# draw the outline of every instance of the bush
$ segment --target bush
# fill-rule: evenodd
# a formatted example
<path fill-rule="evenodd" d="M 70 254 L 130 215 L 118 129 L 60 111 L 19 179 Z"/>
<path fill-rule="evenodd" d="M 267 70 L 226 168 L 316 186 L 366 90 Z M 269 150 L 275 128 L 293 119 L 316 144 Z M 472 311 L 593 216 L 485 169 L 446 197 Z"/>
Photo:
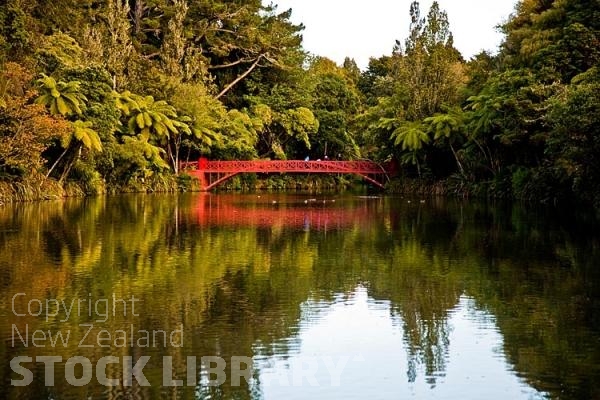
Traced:
<path fill-rule="evenodd" d="M 554 168 L 549 167 L 539 167 L 534 169 L 518 168 L 512 175 L 513 196 L 518 199 L 553 204 L 566 200 L 572 195 L 570 180 Z"/>
<path fill-rule="evenodd" d="M 80 185 L 83 191 L 87 195 L 94 195 L 101 194 L 106 192 L 105 184 L 99 172 L 95 170 L 94 166 L 80 160 L 75 163 L 75 164 L 70 174 L 70 178 Z"/>
<path fill-rule="evenodd" d="M 512 190 L 513 196 L 517 199 L 525 199 L 527 194 L 530 189 L 531 178 L 531 174 L 530 170 L 523 167 L 519 167 L 512 175 Z"/>

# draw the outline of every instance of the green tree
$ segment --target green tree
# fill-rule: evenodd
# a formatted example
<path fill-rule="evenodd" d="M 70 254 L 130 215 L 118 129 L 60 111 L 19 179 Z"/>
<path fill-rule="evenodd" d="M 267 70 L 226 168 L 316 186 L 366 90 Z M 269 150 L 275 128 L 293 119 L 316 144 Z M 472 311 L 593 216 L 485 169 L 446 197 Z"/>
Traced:
<path fill-rule="evenodd" d="M 61 145 L 64 150 L 48 170 L 46 177 L 49 177 L 60 162 L 66 160 L 61 174 L 58 182 L 62 182 L 69 174 L 74 165 L 79 159 L 82 147 L 92 152 L 102 152 L 102 144 L 98 133 L 92 127 L 92 122 L 77 120 L 70 122 L 71 128 L 68 133 L 64 134 L 61 139 Z M 65 159 L 63 158 L 67 155 L 70 155 Z"/>
<path fill-rule="evenodd" d="M 430 141 L 427 125 L 424 120 L 451 108 L 457 107 L 462 99 L 462 91 L 466 82 L 466 69 L 459 52 L 454 48 L 447 15 L 445 11 L 441 10 L 437 2 L 433 2 L 426 18 L 421 17 L 419 2 L 413 1 L 410 7 L 410 22 L 409 33 L 403 45 L 397 40 L 391 56 L 385 56 L 378 60 L 372 60 L 359 85 L 367 97 L 367 103 L 371 105 L 359 119 L 359 124 L 365 132 L 361 142 L 363 146 L 375 142 L 379 142 L 376 158 L 385 159 L 396 156 L 406 163 L 416 165 L 419 177 L 423 166 L 431 167 L 439 158 L 427 155 L 437 149 L 428 145 Z M 458 154 L 456 149 L 448 149 L 448 153 Z M 438 139 L 436 148 L 444 147 Z M 452 171 L 442 171 L 446 176 Z M 427 164 L 421 165 L 426 160 Z"/>
<path fill-rule="evenodd" d="M 101 57 L 102 63 L 112 76 L 113 80 L 113 90 L 123 90 L 128 80 L 125 71 L 131 61 L 133 50 L 133 46 L 131 36 L 131 27 L 129 23 L 128 16 L 131 10 L 127 1 L 123 0 L 109 0 L 107 4 L 104 18 L 105 24 L 104 29 L 95 33 L 91 27 L 89 33 L 90 37 L 97 35 L 102 35 L 98 42 L 98 47 L 102 50 Z"/>
<path fill-rule="evenodd" d="M 219 159 L 229 160 L 234 159 L 240 159 L 244 160 L 258 158 L 257 147 L 260 132 L 256 131 L 261 128 L 261 123 L 255 118 L 251 118 L 248 114 L 235 109 L 227 111 L 220 130 L 223 140 L 217 144 L 213 150 L 213 154 Z"/>
<path fill-rule="evenodd" d="M 217 98 L 224 98 L 227 104 L 241 108 L 248 105 L 239 103 L 236 98 L 241 97 L 242 89 L 238 92 L 231 92 L 254 73 L 260 70 L 279 70 L 296 65 L 300 53 L 301 37 L 299 33 L 304 27 L 294 25 L 289 21 L 291 10 L 279 13 L 271 6 L 263 7 L 260 0 L 249 0 L 242 2 L 194 2 L 190 4 L 187 21 L 187 25 L 208 59 L 209 70 L 214 76 L 218 89 Z"/>
<path fill-rule="evenodd" d="M 193 134 L 186 137 L 182 135 L 178 135 L 175 139 L 179 141 L 178 145 L 173 147 L 177 149 L 181 149 L 187 152 L 186 160 L 189 160 L 191 156 L 197 157 L 201 155 L 206 155 L 210 153 L 212 147 L 223 140 L 223 136 L 221 132 L 221 128 L 227 116 L 227 111 L 220 101 L 216 100 L 211 94 L 206 86 L 202 83 L 181 83 L 175 88 L 173 94 L 170 98 L 171 104 L 177 109 L 180 114 L 190 118 L 189 125 Z"/>
<path fill-rule="evenodd" d="M 378 58 L 370 58 L 369 63 L 366 70 L 361 73 L 357 86 L 358 88 L 365 98 L 365 103 L 369 106 L 373 106 L 377 105 L 378 99 L 382 97 L 388 97 L 393 94 L 390 75 L 391 71 L 391 56 L 385 56 L 385 55 Z"/>
<path fill-rule="evenodd" d="M 78 115 L 82 115 L 82 108 L 88 99 L 79 91 L 81 82 L 75 81 L 67 82 L 61 81 L 57 81 L 52 77 L 42 74 L 42 77 L 37 81 L 40 92 L 40 96 L 34 102 L 47 106 L 52 114 L 65 116 Z"/>
<path fill-rule="evenodd" d="M 392 131 L 391 137 L 394 141 L 394 145 L 399 146 L 404 153 L 401 157 L 401 162 L 416 165 L 418 176 L 421 177 L 421 166 L 420 159 L 422 156 L 422 150 L 424 145 L 429 143 L 430 139 L 423 124 L 419 121 L 415 121 L 411 122 L 403 122 Z M 386 124 L 394 125 L 394 121 L 382 120 L 381 123 Z"/>
<path fill-rule="evenodd" d="M 429 125 L 429 130 L 433 135 L 433 141 L 437 144 L 443 146 L 447 144 L 450 148 L 460 173 L 464 177 L 466 177 L 466 173 L 456 149 L 455 146 L 462 146 L 462 141 L 464 138 L 464 132 L 465 126 L 464 119 L 464 115 L 461 109 L 456 107 L 450 109 L 444 114 L 437 114 L 431 117 L 425 118 L 423 122 Z"/>
<path fill-rule="evenodd" d="M 541 78 L 545 80 L 560 80 L 567 83 L 576 75 L 585 71 L 597 64 L 600 59 L 600 51 L 598 45 L 598 33 L 600 29 L 600 6 L 596 1 L 576 0 L 553 2 L 538 0 L 524 0 L 518 3 L 516 11 L 503 27 L 506 37 L 501 56 L 511 68 L 531 68 L 536 70 Z"/>
<path fill-rule="evenodd" d="M 85 103 L 87 99 L 80 91 L 80 87 L 81 83 L 77 81 L 66 82 L 62 81 L 57 81 L 53 78 L 42 74 L 42 78 L 37 81 L 41 95 L 34 101 L 38 104 L 42 104 L 48 107 L 52 115 L 60 115 L 65 117 L 82 116 L 82 109 L 85 109 Z M 50 176 L 60 162 L 66 160 L 59 179 L 61 183 L 68 175 L 76 161 L 79 159 L 81 146 L 91 151 L 101 151 L 102 147 L 100 139 L 97 132 L 92 127 L 92 121 L 75 120 L 71 122 L 71 128 L 70 132 L 64 135 L 61 140 L 61 146 L 65 149 L 54 162 L 47 172 L 46 177 Z M 69 154 L 69 158 L 64 159 L 64 157 Z"/>
<path fill-rule="evenodd" d="M 319 57 L 314 60 L 308 72 L 314 85 L 312 96 L 313 100 L 312 109 L 319 122 L 319 130 L 313 139 L 312 154 L 314 158 L 321 158 L 325 156 L 332 157 L 357 158 L 360 154 L 355 137 L 354 119 L 361 108 L 360 94 L 356 85 L 359 72 L 353 60 L 346 59 L 346 67 L 340 67 L 331 61 Z"/>
<path fill-rule="evenodd" d="M 5 56 L 9 59 L 16 60 L 22 58 L 31 51 L 31 47 L 34 37 L 31 31 L 31 25 L 28 21 L 28 17 L 25 11 L 19 1 L 12 0 L 4 2 L 0 7 L 0 62 L 4 61 Z"/>
<path fill-rule="evenodd" d="M 600 171 L 598 159 L 600 148 L 600 70 L 596 67 L 573 78 L 573 84 L 567 87 L 551 100 L 553 106 L 549 116 L 552 123 L 553 129 L 548 140 L 547 154 L 554 159 L 553 165 L 558 177 L 562 177 L 568 181 L 572 189 L 579 197 L 600 206 Z"/>
<path fill-rule="evenodd" d="M 73 139 L 81 142 L 85 148 L 99 152 L 103 151 L 102 150 L 102 144 L 99 137 L 97 132 L 91 128 L 93 124 L 89 121 L 85 121 L 77 120 L 72 123 L 73 127 L 73 134 L 66 137 L 62 143 L 63 147 L 68 147 Z"/>
<path fill-rule="evenodd" d="M 466 80 L 464 74 L 464 68 L 460 54 L 453 46 L 453 39 L 446 12 L 441 10 L 437 2 L 433 2 L 426 19 L 421 19 L 419 9 L 419 3 L 415 1 L 411 5 L 411 23 L 409 35 L 406 40 L 404 51 L 398 44 L 395 50 L 395 56 L 392 61 L 393 75 L 397 85 L 403 85 L 409 94 L 408 102 L 406 107 L 407 119 L 412 120 L 422 119 L 440 111 L 442 106 L 455 104 L 460 100 L 459 91 Z"/>
<path fill-rule="evenodd" d="M 179 129 L 189 131 L 187 124 L 182 123 L 177 120 L 178 116 L 174 107 L 163 100 L 156 101 L 152 96 L 141 97 L 134 94 L 132 97 L 133 101 L 126 107 L 121 106 L 118 102 L 118 107 L 122 110 L 125 116 L 129 118 L 127 125 L 129 133 L 133 135 L 139 135 L 140 139 L 147 141 L 160 138 L 179 133 Z M 131 94 L 126 92 L 124 95 L 128 96 Z M 123 98 L 119 96 L 119 101 Z M 134 107 L 128 106 L 130 104 Z"/>
<path fill-rule="evenodd" d="M 260 157 L 272 155 L 280 159 L 286 159 L 291 155 L 296 155 L 300 152 L 305 152 L 311 148 L 311 136 L 317 132 L 319 123 L 312 112 L 307 108 L 301 107 L 278 112 L 263 104 L 259 104 L 250 110 L 250 114 L 254 121 L 256 132 L 257 130 L 260 146 L 259 144 Z"/>
<path fill-rule="evenodd" d="M 163 147 L 166 153 L 168 161 L 175 172 L 178 172 L 179 158 L 179 148 L 182 135 L 189 135 L 193 132 L 188 123 L 192 121 L 188 116 L 179 116 L 174 107 L 163 100 L 156 101 L 152 96 L 147 96 L 143 97 L 126 91 L 120 94 L 115 92 L 115 98 L 117 106 L 128 120 L 127 125 L 127 132 L 131 135 L 136 136 L 140 141 L 152 144 L 155 143 Z"/>

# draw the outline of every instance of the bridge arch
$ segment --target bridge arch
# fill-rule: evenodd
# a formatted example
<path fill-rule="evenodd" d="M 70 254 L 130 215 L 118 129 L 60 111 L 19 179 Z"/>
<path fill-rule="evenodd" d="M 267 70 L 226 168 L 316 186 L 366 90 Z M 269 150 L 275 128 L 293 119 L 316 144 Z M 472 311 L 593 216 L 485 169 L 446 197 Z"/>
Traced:
<path fill-rule="evenodd" d="M 215 161 L 202 158 L 195 162 L 182 163 L 180 170 L 199 179 L 202 191 L 208 191 L 237 175 L 243 173 L 323 173 L 352 174 L 357 175 L 382 189 L 388 179 L 388 175 L 396 171 L 392 164 L 381 165 L 371 161 L 345 161 L 317 160 L 313 161 L 297 160 L 266 160 L 232 161 Z"/>

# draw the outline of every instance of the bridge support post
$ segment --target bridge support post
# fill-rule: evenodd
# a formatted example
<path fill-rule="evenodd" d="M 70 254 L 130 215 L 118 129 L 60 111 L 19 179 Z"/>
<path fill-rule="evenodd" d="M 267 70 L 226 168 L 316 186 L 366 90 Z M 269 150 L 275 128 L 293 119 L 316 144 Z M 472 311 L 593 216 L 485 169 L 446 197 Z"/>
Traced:
<path fill-rule="evenodd" d="M 200 183 L 200 190 L 204 192 L 209 191 L 208 187 L 209 185 L 206 171 L 208 164 L 208 159 L 205 157 L 201 157 L 198 161 L 198 171 L 197 175 Z"/>

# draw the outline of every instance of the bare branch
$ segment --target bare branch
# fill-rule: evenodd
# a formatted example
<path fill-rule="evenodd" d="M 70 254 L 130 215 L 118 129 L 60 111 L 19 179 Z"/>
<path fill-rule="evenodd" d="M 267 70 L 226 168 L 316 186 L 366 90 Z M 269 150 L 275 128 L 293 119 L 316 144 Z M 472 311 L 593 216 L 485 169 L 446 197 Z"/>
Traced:
<path fill-rule="evenodd" d="M 238 32 L 232 30 L 220 28 L 216 28 L 214 29 L 210 29 L 208 30 L 219 32 L 234 34 L 234 35 L 238 33 Z"/>
<path fill-rule="evenodd" d="M 155 57 L 160 56 L 160 52 L 156 52 L 146 55 L 141 56 L 146 59 L 150 59 Z"/>
<path fill-rule="evenodd" d="M 238 65 L 242 63 L 247 63 L 253 61 L 255 61 L 255 59 L 240 59 L 236 61 L 231 63 L 218 65 L 208 67 L 209 70 L 220 69 L 228 68 L 233 66 Z"/>
<path fill-rule="evenodd" d="M 258 65 L 262 58 L 266 57 L 265 56 L 264 54 L 260 54 L 256 59 L 250 67 L 245 72 L 240 75 L 232 82 L 223 89 L 216 97 L 216 100 L 220 98 L 224 95 L 232 88 L 238 83 L 242 80 L 254 70 Z"/>

